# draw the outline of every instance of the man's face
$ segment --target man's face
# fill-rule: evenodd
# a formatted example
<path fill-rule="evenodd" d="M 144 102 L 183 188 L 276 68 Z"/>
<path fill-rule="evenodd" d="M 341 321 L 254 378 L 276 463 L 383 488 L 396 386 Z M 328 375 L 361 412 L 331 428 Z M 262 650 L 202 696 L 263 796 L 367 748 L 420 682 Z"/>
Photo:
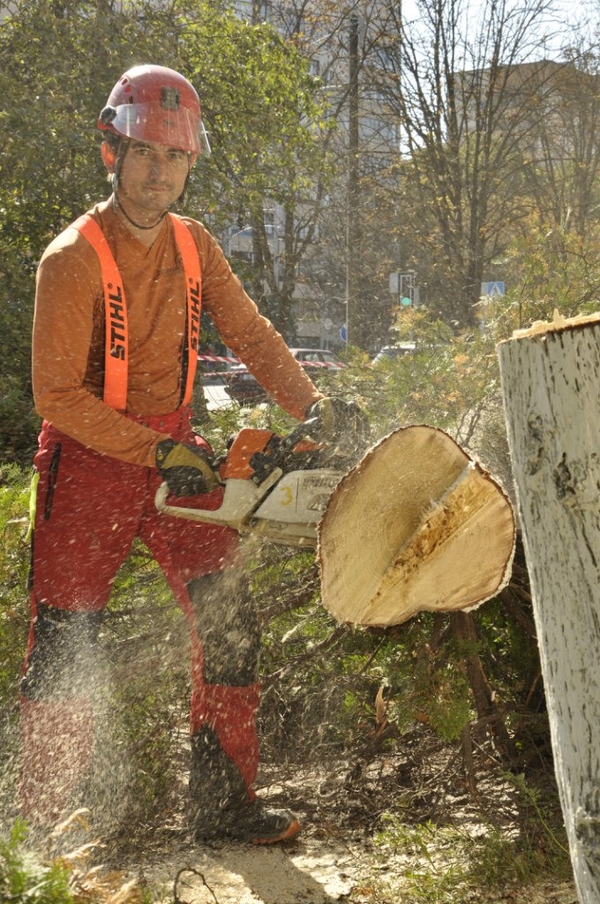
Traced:
<path fill-rule="evenodd" d="M 179 149 L 160 144 L 131 140 L 119 174 L 119 196 L 124 203 L 129 214 L 146 215 L 151 219 L 163 212 L 178 199 L 184 189 L 191 162 L 188 154 Z"/>

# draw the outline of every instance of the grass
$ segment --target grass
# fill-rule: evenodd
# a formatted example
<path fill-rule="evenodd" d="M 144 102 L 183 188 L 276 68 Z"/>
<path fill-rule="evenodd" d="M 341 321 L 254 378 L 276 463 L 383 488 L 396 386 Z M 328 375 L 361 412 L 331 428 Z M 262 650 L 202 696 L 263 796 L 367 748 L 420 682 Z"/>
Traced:
<path fill-rule="evenodd" d="M 70 871 L 59 861 L 48 864 L 44 863 L 26 848 L 27 828 L 23 821 L 17 819 L 7 840 L 0 840 L 0 900 L 12 904 L 71 904 L 73 898 L 70 888 Z"/>
<path fill-rule="evenodd" d="M 382 819 L 382 828 L 374 838 L 376 850 L 375 870 L 353 891 L 352 904 L 462 904 L 497 901 L 499 896 L 530 887 L 541 881 L 566 882 L 572 879 L 569 851 L 560 813 L 554 799 L 550 800 L 528 785 L 523 776 L 504 776 L 515 790 L 519 813 L 518 823 L 511 830 L 484 823 L 473 829 L 452 825 L 437 825 L 431 821 L 409 826 L 396 815 L 386 814 Z"/>
<path fill-rule="evenodd" d="M 65 849 L 64 853 L 44 856 L 32 850 L 28 842 L 28 826 L 22 819 L 16 819 L 8 839 L 0 839 L 0 901 L 4 904 L 151 904 L 152 894 L 138 885 L 136 880 L 127 881 L 121 873 L 103 871 L 88 864 L 95 845 L 93 841 L 68 850 L 68 835 L 74 827 L 86 827 L 84 811 L 78 811 L 54 830 L 46 842 L 48 850 L 61 843 Z"/>

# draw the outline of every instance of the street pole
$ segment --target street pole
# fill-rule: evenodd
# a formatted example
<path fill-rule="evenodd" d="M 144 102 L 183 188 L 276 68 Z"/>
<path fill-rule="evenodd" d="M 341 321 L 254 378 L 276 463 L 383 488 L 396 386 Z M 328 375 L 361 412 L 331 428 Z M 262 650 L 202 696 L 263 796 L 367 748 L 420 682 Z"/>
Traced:
<path fill-rule="evenodd" d="M 359 285 L 360 264 L 358 254 L 360 243 L 359 192 L 359 91 L 358 70 L 359 20 L 357 15 L 352 14 L 349 21 L 349 96 L 348 173 L 347 200 L 346 297 L 346 346 L 351 342 L 360 347 L 364 341 Z"/>

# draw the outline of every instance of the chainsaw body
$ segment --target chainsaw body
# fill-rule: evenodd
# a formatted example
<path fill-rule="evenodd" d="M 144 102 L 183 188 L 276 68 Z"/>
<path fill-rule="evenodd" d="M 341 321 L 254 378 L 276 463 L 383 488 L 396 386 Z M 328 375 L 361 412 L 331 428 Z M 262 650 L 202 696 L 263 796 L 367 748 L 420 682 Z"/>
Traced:
<path fill-rule="evenodd" d="M 228 526 L 242 534 L 253 533 L 274 542 L 297 546 L 314 546 L 316 542 L 316 529 L 334 488 L 347 470 L 341 457 L 331 450 L 303 438 L 303 425 L 285 438 L 266 430 L 244 428 L 235 437 L 224 460 L 219 463 L 217 473 L 224 490 L 222 502 L 218 509 L 190 508 L 189 501 L 179 498 L 176 503 L 167 502 L 168 489 L 164 482 L 156 493 L 156 508 L 166 514 L 191 520 Z"/>

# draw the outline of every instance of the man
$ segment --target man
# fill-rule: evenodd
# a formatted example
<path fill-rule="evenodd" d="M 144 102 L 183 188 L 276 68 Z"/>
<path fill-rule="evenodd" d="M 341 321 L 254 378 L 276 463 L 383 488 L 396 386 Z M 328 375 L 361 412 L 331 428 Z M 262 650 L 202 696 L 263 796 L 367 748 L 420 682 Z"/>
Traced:
<path fill-rule="evenodd" d="M 328 415 L 334 434 L 349 409 L 324 398 L 289 352 L 283 340 L 246 295 L 214 239 L 199 222 L 170 215 L 169 209 L 184 193 L 194 158 L 207 150 L 197 92 L 183 76 L 165 67 L 145 65 L 128 70 L 114 87 L 97 123 L 103 134 L 102 157 L 113 184 L 112 195 L 59 235 L 46 249 L 38 270 L 33 336 L 33 380 L 36 408 L 44 419 L 37 456 L 31 580 L 32 621 L 21 696 L 22 772 L 20 789 L 23 812 L 33 822 L 50 824 L 67 811 L 89 770 L 93 737 L 93 710 L 89 686 L 103 614 L 116 573 L 138 536 L 158 561 L 188 622 L 191 640 L 191 756 L 190 785 L 196 838 L 228 837 L 262 843 L 290 839 L 301 827 L 290 811 L 268 809 L 252 790 L 259 762 L 255 719 L 259 698 L 258 670 L 259 630 L 240 565 L 237 536 L 232 530 L 157 514 L 152 500 L 162 480 L 176 496 L 202 495 L 201 507 L 219 507 L 222 491 L 213 475 L 210 446 L 192 431 L 188 406 L 196 360 L 200 301 L 225 342 L 242 359 L 276 401 L 299 421 L 316 412 Z"/>

